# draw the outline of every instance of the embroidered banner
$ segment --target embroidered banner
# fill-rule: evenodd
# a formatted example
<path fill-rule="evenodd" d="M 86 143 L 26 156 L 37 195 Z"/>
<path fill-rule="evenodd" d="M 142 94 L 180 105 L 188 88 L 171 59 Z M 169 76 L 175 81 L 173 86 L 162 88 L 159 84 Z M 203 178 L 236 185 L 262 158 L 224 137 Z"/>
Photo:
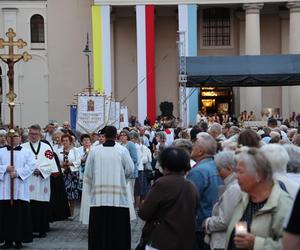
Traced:
<path fill-rule="evenodd" d="M 76 129 L 78 131 L 82 133 L 90 133 L 97 132 L 104 126 L 105 122 L 105 98 L 102 96 L 78 96 L 77 116 Z"/>

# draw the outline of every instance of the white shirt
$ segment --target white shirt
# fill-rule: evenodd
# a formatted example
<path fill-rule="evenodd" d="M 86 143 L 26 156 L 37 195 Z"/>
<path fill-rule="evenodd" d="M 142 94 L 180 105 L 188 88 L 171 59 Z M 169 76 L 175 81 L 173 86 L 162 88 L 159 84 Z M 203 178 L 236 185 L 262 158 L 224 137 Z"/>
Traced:
<path fill-rule="evenodd" d="M 29 201 L 29 179 L 33 172 L 35 168 L 35 160 L 33 156 L 30 151 L 22 147 L 20 151 L 14 150 L 14 166 L 17 173 L 18 177 L 14 179 L 14 200 L 18 200 Z M 10 151 L 6 147 L 0 149 L 0 200 L 10 200 L 11 197 L 10 192 L 10 175 L 6 171 L 8 165 L 10 165 Z"/>
<path fill-rule="evenodd" d="M 283 182 L 290 196 L 291 196 L 294 200 L 297 195 L 299 188 L 299 184 L 290 178 L 288 177 L 287 173 L 274 173 L 273 175 L 274 179 L 279 181 Z"/>
<path fill-rule="evenodd" d="M 68 162 L 74 164 L 70 166 L 70 170 L 73 172 L 79 171 L 79 169 L 81 162 L 81 158 L 79 154 L 78 149 L 77 149 L 73 147 L 73 148 L 70 149 L 68 156 Z M 57 154 L 60 162 L 62 164 L 64 161 L 64 156 L 63 151 L 64 153 L 63 147 L 60 149 L 59 149 Z M 63 172 L 66 170 L 62 169 Z"/>
<path fill-rule="evenodd" d="M 129 202 L 127 190 L 127 183 L 126 179 L 132 175 L 134 170 L 134 165 L 127 149 L 119 144 L 117 143 L 112 147 L 106 147 L 102 145 L 93 148 L 90 152 L 86 163 L 84 177 L 84 183 L 83 190 L 91 197 L 90 202 L 90 206 L 103 206 L 124 207 L 129 208 Z"/>
<path fill-rule="evenodd" d="M 142 145 L 140 144 L 135 143 L 137 154 L 137 162 L 138 160 L 137 165 L 139 171 L 145 170 L 144 169 L 142 159 L 142 150 L 141 152 Z"/>
<path fill-rule="evenodd" d="M 33 143 L 32 145 L 37 155 L 35 155 L 30 146 L 30 142 L 28 142 L 21 145 L 22 147 L 27 148 L 35 159 L 35 169 L 37 169 L 41 172 L 41 176 L 36 176 L 32 174 L 29 179 L 30 200 L 49 202 L 50 200 L 50 176 L 52 172 L 55 161 L 53 155 L 51 147 L 47 143 L 40 142 L 40 148 L 38 152 L 39 142 Z"/>
<path fill-rule="evenodd" d="M 50 143 L 52 147 L 54 146 L 54 142 L 52 136 L 52 135 L 47 132 L 45 134 L 45 140 L 46 140 Z"/>

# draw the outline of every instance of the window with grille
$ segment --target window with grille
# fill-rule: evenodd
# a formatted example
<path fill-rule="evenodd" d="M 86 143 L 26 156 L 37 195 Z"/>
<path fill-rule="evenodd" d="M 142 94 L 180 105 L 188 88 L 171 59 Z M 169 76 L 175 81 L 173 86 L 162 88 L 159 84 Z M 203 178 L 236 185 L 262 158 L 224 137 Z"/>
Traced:
<path fill-rule="evenodd" d="M 230 46 L 231 44 L 231 28 L 230 9 L 228 8 L 210 8 L 208 9 L 204 9 L 203 16 L 203 46 Z"/>
<path fill-rule="evenodd" d="M 44 43 L 45 41 L 44 23 L 44 19 L 43 18 L 41 15 L 36 14 L 31 17 L 30 25 L 31 29 L 31 43 Z"/>

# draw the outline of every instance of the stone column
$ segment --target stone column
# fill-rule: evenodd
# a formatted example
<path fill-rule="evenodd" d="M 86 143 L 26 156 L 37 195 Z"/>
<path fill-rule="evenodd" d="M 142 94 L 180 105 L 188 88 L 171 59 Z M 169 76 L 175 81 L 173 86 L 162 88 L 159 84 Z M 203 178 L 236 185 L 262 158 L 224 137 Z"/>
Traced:
<path fill-rule="evenodd" d="M 290 9 L 290 25 L 289 32 L 290 30 L 289 41 L 289 50 L 290 54 L 300 54 L 300 24 L 300 2 L 295 2 L 289 2 L 286 7 Z"/>
<path fill-rule="evenodd" d="M 289 52 L 289 13 L 287 10 L 283 10 L 279 12 L 279 15 L 281 19 L 281 54 L 288 54 Z M 288 118 L 290 114 L 290 87 L 288 86 L 282 86 L 281 89 L 281 106 L 282 114 L 281 114 L 283 118 Z"/>
<path fill-rule="evenodd" d="M 246 102 L 245 104 L 246 98 L 246 89 L 248 88 L 242 87 L 233 87 L 234 99 L 234 110 L 235 114 L 239 114 L 244 110 L 246 109 Z M 239 21 L 239 33 L 239 54 L 240 56 L 245 55 L 245 15 L 244 11 L 236 11 L 236 16 Z"/>
<path fill-rule="evenodd" d="M 260 9 L 262 9 L 263 5 L 264 4 L 245 4 L 244 3 L 243 8 L 245 11 L 245 54 L 248 55 L 260 55 Z"/>
<path fill-rule="evenodd" d="M 258 3 L 252 4 L 244 4 L 243 7 L 245 11 L 245 55 L 260 55 L 260 11 L 264 5 L 262 3 L 256 4 Z M 252 110 L 257 118 L 260 118 L 260 113 L 262 109 L 262 87 L 248 87 L 241 90 L 245 93 L 240 95 L 245 97 L 245 108 L 248 112 Z"/>
<path fill-rule="evenodd" d="M 300 22 L 300 2 L 293 1 L 287 3 L 287 7 L 290 11 L 289 15 L 290 19 L 289 26 L 289 53 L 292 54 L 300 54 Z M 289 116 L 294 111 L 299 114 L 300 110 L 300 101 L 299 97 L 300 91 L 300 87 L 298 86 L 293 86 L 289 87 L 289 106 L 290 108 L 289 113 L 290 111 Z"/>

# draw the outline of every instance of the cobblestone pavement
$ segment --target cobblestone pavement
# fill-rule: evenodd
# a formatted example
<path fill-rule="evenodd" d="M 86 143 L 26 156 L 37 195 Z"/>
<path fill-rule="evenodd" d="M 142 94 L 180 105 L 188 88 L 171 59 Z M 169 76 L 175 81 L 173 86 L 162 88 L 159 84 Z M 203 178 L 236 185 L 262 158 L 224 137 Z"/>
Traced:
<path fill-rule="evenodd" d="M 41 250 L 87 250 L 87 241 L 88 237 L 87 230 L 87 226 L 80 223 L 78 219 L 78 211 L 77 215 L 73 221 L 68 221 L 56 222 L 51 224 L 51 231 L 47 235 L 47 237 L 42 239 L 36 237 L 33 242 L 29 244 L 25 244 L 23 249 L 32 250 L 40 249 Z M 138 243 L 140 238 L 141 231 L 143 224 L 142 220 L 139 219 L 132 221 L 131 226 L 132 236 L 132 249 L 134 249 Z"/>

